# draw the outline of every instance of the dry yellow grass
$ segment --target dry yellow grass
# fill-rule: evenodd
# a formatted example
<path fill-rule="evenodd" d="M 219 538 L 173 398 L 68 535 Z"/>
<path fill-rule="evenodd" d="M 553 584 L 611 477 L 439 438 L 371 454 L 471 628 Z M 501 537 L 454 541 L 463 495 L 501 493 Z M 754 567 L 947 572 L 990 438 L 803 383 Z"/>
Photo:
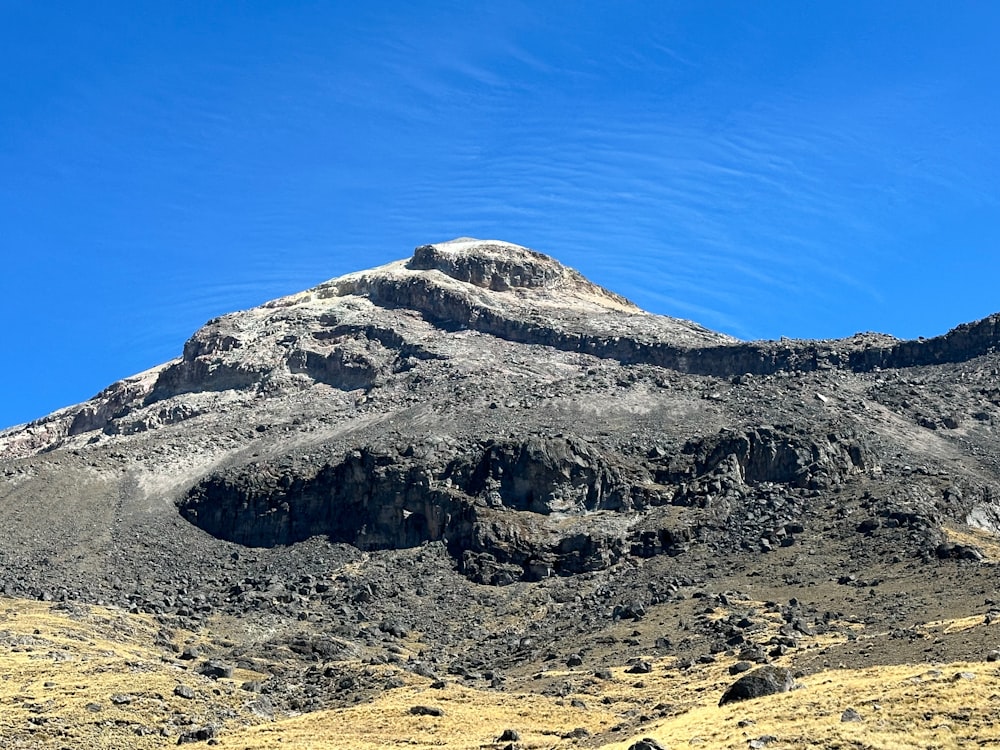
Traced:
<path fill-rule="evenodd" d="M 677 746 L 695 744 L 706 749 L 744 747 L 755 738 L 770 735 L 777 738 L 766 746 L 770 748 L 867 748 L 887 750 L 1000 746 L 1000 670 L 983 664 L 954 663 L 943 666 L 916 665 L 822 672 L 802 680 L 802 690 L 719 708 L 712 704 L 701 705 L 681 716 L 662 721 L 645 728 L 640 734 L 660 739 L 663 745 Z M 843 711 L 853 707 L 864 719 L 859 722 L 841 722 Z M 636 737 L 604 746 L 608 750 L 624 750 Z"/>
<path fill-rule="evenodd" d="M 104 750 L 123 748 L 157 748 L 175 745 L 180 732 L 212 723 L 219 726 L 242 724 L 254 720 L 234 679 L 214 682 L 185 670 L 165 657 L 163 649 L 155 647 L 158 626 L 149 618 L 93 607 L 81 606 L 63 610 L 46 603 L 6 599 L 0 601 L 0 748 L 90 748 Z M 172 692 L 182 682 L 196 691 L 193 699 L 181 699 Z M 253 678 L 253 672 L 237 678 Z"/>
<path fill-rule="evenodd" d="M 945 524 L 942 528 L 949 542 L 976 547 L 983 553 L 985 560 L 993 562 L 1000 561 L 1000 540 L 997 536 L 983 530 L 972 527 L 958 527 Z"/>
<path fill-rule="evenodd" d="M 600 708 L 575 708 L 568 701 L 527 694 L 512 694 L 481 691 L 455 686 L 440 690 L 411 686 L 391 691 L 370 704 L 339 710 L 318 712 L 264 726 L 253 727 L 227 738 L 225 744 L 249 750 L 254 749 L 299 747 L 320 749 L 347 748 L 362 750 L 397 747 L 418 748 L 490 748 L 506 729 L 516 729 L 520 735 L 518 747 L 526 749 L 565 746 L 568 740 L 561 738 L 581 728 L 595 734 L 608 731 L 618 720 L 614 713 Z M 410 708 L 417 705 L 441 708 L 445 714 L 439 717 L 410 714 Z"/>
<path fill-rule="evenodd" d="M 228 738 L 228 744 L 249 750 L 303 747 L 330 750 L 404 747 L 416 749 L 448 747 L 463 750 L 491 747 L 506 727 L 519 731 L 521 748 L 599 747 L 608 750 L 625 750 L 640 737 L 655 737 L 666 747 L 741 748 L 761 737 L 772 735 L 771 748 L 869 748 L 887 750 L 1000 745 L 1000 671 L 993 663 L 872 667 L 864 670 L 832 670 L 802 678 L 799 691 L 718 708 L 719 697 L 734 678 L 728 674 L 729 658 L 685 672 L 671 669 L 673 659 L 656 661 L 652 674 L 631 675 L 622 667 L 612 670 L 613 680 L 598 680 L 589 671 L 553 670 L 532 676 L 559 680 L 573 688 L 560 700 L 528 694 L 532 677 L 522 680 L 511 694 L 452 687 L 439 692 L 419 683 L 391 693 L 368 705 L 344 710 L 326 711 L 241 731 Z M 941 630 L 982 625 L 982 617 L 927 624 Z M 442 708 L 443 717 L 411 716 L 407 710 L 418 703 Z M 812 640 L 817 649 L 845 640 L 842 636 L 823 635 Z M 862 722 L 841 722 L 841 715 L 850 707 L 862 714 Z M 586 728 L 594 737 L 572 738 L 576 727 Z M 774 616 L 770 624 L 776 628 L 781 618 Z"/>
<path fill-rule="evenodd" d="M 379 748 L 453 748 L 463 750 L 498 747 L 496 741 L 507 728 L 518 731 L 522 750 L 585 747 L 625 750 L 639 737 L 653 737 L 666 747 L 743 748 L 760 737 L 773 736 L 767 748 L 870 748 L 874 749 L 1000 747 L 1000 665 L 980 663 L 925 664 L 822 672 L 801 679 L 801 690 L 718 708 L 719 695 L 733 679 L 728 673 L 729 657 L 685 672 L 674 669 L 670 658 L 655 662 L 651 674 L 628 674 L 623 666 L 612 670 L 612 679 L 598 679 L 590 670 L 559 669 L 511 677 L 507 692 L 479 690 L 454 684 L 436 690 L 429 680 L 405 673 L 406 684 L 366 704 L 267 721 L 252 713 L 254 696 L 237 688 L 238 680 L 255 678 L 252 672 L 213 682 L 185 670 L 155 644 L 159 627 L 151 619 L 88 606 L 66 611 L 36 602 L 0 599 L 0 748 L 159 748 L 176 745 L 179 732 L 212 723 L 219 727 L 219 746 L 249 750 L 288 748 L 372 750 Z M 982 625 L 982 618 L 960 618 L 925 626 L 940 631 Z M 562 684 L 562 698 L 536 694 L 539 684 Z M 196 699 L 186 701 L 172 694 L 180 682 L 195 688 Z M 441 708 L 442 716 L 414 715 L 409 710 L 416 705 Z M 862 714 L 861 722 L 843 722 L 840 715 L 850 707 Z M 130 701 L 116 706 L 111 695 L 129 695 Z M 825 648 L 828 635 L 813 644 Z"/>
<path fill-rule="evenodd" d="M 726 681 L 719 673 L 680 677 L 662 676 L 648 680 L 629 697 L 630 684 L 617 679 L 606 693 L 608 705 L 586 695 L 587 709 L 571 707 L 569 698 L 559 700 L 523 694 L 507 694 L 452 687 L 439 692 L 415 685 L 391 692 L 369 705 L 341 710 L 320 712 L 237 732 L 225 738 L 225 745 L 250 750 L 272 750 L 294 747 L 336 750 L 405 747 L 415 750 L 446 747 L 463 750 L 492 747 L 504 729 L 514 728 L 522 735 L 518 746 L 527 749 L 575 747 L 581 741 L 569 736 L 577 726 L 603 736 L 634 707 L 647 714 L 662 710 L 679 713 L 618 734 L 622 740 L 594 744 L 584 738 L 581 743 L 610 750 L 625 750 L 640 737 L 653 737 L 666 747 L 694 746 L 708 749 L 746 747 L 751 740 L 772 735 L 768 748 L 867 748 L 887 750 L 1000 746 L 1000 670 L 983 664 L 956 663 L 942 666 L 921 665 L 821 672 L 802 680 L 801 690 L 719 708 L 717 700 Z M 442 717 L 412 716 L 408 710 L 412 705 L 432 705 L 445 711 Z M 840 717 L 848 707 L 860 712 L 862 722 L 843 722 Z M 671 703 L 680 692 L 683 704 Z"/>

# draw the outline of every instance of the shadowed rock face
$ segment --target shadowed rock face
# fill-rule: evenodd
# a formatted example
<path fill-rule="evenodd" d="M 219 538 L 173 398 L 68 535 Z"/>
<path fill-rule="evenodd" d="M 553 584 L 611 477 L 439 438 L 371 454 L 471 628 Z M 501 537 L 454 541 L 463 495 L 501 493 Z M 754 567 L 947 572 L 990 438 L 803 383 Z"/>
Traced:
<path fill-rule="evenodd" d="M 865 449 L 854 435 L 829 434 L 818 439 L 773 428 L 761 427 L 741 434 L 725 431 L 716 436 L 690 441 L 684 446 L 683 454 L 692 458 L 686 473 L 702 476 L 712 473 L 728 472 L 739 481 L 750 484 L 770 483 L 787 484 L 796 487 L 806 487 L 822 476 L 843 478 L 848 475 L 862 473 L 865 468 Z"/>
<path fill-rule="evenodd" d="M 730 432 L 690 442 L 664 465 L 654 457 L 628 460 L 603 453 L 579 439 L 533 437 L 523 442 L 483 440 L 472 446 L 408 445 L 397 450 L 355 449 L 334 464 L 277 467 L 255 463 L 208 477 L 189 491 L 179 506 L 182 515 L 214 536 L 248 546 L 269 547 L 292 544 L 320 534 L 365 550 L 405 548 L 442 540 L 467 574 L 484 583 L 601 569 L 613 564 L 638 537 L 623 530 L 612 532 L 600 511 L 626 514 L 660 504 L 709 507 L 725 488 L 744 498 L 754 493 L 753 486 L 763 484 L 815 489 L 864 469 L 863 446 L 845 436 L 830 435 L 820 444 L 770 428 L 739 434 Z M 690 539 L 691 531 L 661 528 L 652 533 L 665 552 Z M 751 540 L 758 532 L 745 519 L 738 525 Z M 652 476 L 665 491 L 660 495 L 648 493 Z M 642 557 L 658 553 L 647 541 Z M 497 577 L 495 566 L 506 566 L 504 575 Z"/>
<path fill-rule="evenodd" d="M 533 438 L 523 443 L 489 442 L 471 454 L 462 450 L 430 451 L 426 445 L 381 452 L 368 448 L 352 451 L 340 461 L 321 466 L 277 467 L 254 463 L 231 472 L 214 475 L 197 484 L 179 504 L 182 516 L 217 537 L 248 546 L 269 547 L 292 544 L 319 535 L 366 550 L 407 548 L 442 539 L 456 558 L 463 559 L 474 578 L 482 578 L 478 553 L 486 553 L 493 562 L 512 564 L 511 580 L 533 576 L 531 566 L 544 565 L 552 573 L 571 573 L 607 567 L 625 547 L 623 538 L 601 542 L 589 533 L 593 525 L 583 516 L 587 511 L 631 508 L 630 477 L 611 467 L 596 451 L 576 440 Z M 578 523 L 562 523 L 557 531 L 545 519 L 552 513 L 577 515 Z M 605 554 L 607 543 L 616 548 L 616 555 Z"/>
<path fill-rule="evenodd" d="M 462 524 L 462 501 L 430 486 L 430 477 L 418 467 L 395 464 L 389 457 L 366 450 L 354 451 L 337 464 L 280 473 L 268 466 L 253 464 L 228 474 L 211 477 L 198 484 L 180 505 L 181 514 L 213 535 L 245 545 L 263 547 L 292 544 L 322 534 L 337 542 L 346 542 L 363 549 L 405 548 L 441 539 L 447 530 L 456 531 Z"/>
<path fill-rule="evenodd" d="M 522 443 L 505 442 L 492 444 L 482 455 L 467 485 L 467 491 L 472 495 L 485 496 L 507 508 L 548 515 L 555 512 L 576 513 L 583 511 L 619 510 L 631 507 L 629 488 L 635 478 L 624 476 L 610 466 L 598 452 L 579 441 L 533 437 Z"/>

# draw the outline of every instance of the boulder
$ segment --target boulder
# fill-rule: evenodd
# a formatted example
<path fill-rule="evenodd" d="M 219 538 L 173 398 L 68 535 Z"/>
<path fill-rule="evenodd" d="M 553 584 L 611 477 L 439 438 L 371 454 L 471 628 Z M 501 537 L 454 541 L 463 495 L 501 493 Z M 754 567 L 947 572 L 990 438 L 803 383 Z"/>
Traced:
<path fill-rule="evenodd" d="M 231 665 L 226 665 L 221 662 L 212 660 L 205 663 L 199 668 L 199 673 L 213 679 L 226 678 L 232 678 L 234 669 Z"/>
<path fill-rule="evenodd" d="M 765 665 L 741 677 L 726 689 L 719 702 L 719 706 L 734 702 L 753 699 L 789 691 L 796 685 L 791 672 L 787 669 L 770 665 Z"/>
<path fill-rule="evenodd" d="M 444 715 L 444 710 L 438 707 L 420 705 L 414 705 L 409 710 L 410 715 L 440 717 Z"/>
<path fill-rule="evenodd" d="M 860 722 L 864 720 L 859 713 L 853 708 L 848 708 L 842 713 L 841 722 Z"/>
<path fill-rule="evenodd" d="M 629 746 L 628 750 L 666 750 L 666 748 L 653 738 L 646 737 L 641 739 Z"/>

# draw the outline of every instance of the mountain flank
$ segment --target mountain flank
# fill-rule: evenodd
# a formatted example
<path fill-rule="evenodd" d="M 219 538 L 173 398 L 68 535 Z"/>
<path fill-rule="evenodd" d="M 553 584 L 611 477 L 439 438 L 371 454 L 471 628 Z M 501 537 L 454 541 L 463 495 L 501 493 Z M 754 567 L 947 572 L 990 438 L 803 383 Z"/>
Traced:
<path fill-rule="evenodd" d="M 279 733 L 284 718 L 301 713 L 350 721 L 423 707 L 443 714 L 406 713 L 413 736 L 315 737 L 315 747 L 416 744 L 432 720 L 444 732 L 462 700 L 500 711 L 497 721 L 516 721 L 516 697 L 546 706 L 553 734 L 537 723 L 498 747 L 627 747 L 656 732 L 703 734 L 721 716 L 735 732 L 757 701 L 718 705 L 727 687 L 745 670 L 780 668 L 802 689 L 760 700 L 801 703 L 827 678 L 853 696 L 873 696 L 881 679 L 908 679 L 954 663 L 977 678 L 921 677 L 927 696 L 964 689 L 970 735 L 995 736 L 996 711 L 970 696 L 1000 678 L 990 655 L 1000 647 L 996 565 L 1000 555 L 1000 314 L 917 342 L 871 333 L 827 341 L 738 341 L 689 321 L 650 314 L 542 254 L 510 243 L 464 239 L 417 247 L 412 257 L 212 320 L 192 335 L 179 358 L 110 386 L 87 402 L 0 433 L 0 585 L 10 616 L 48 606 L 53 616 L 135 618 L 134 634 L 189 686 L 196 677 L 220 688 L 200 692 L 198 714 L 185 715 L 186 697 L 158 704 L 137 678 L 133 692 L 148 711 L 133 717 L 117 703 L 113 733 L 148 738 L 148 747 L 212 741 L 266 747 L 240 728 L 263 723 Z M 0 733 L 27 746 L 57 747 L 102 715 L 82 709 L 70 720 L 33 723 L 30 712 Z M 859 722 L 838 722 L 847 707 L 865 717 L 873 710 L 834 702 L 821 709 L 839 717 L 831 743 Z M 450 746 L 493 746 L 497 738 L 464 733 L 456 723 Z M 767 746 L 808 745 L 808 726 L 799 723 Z M 827 676 L 834 669 L 858 670 L 864 689 Z"/>

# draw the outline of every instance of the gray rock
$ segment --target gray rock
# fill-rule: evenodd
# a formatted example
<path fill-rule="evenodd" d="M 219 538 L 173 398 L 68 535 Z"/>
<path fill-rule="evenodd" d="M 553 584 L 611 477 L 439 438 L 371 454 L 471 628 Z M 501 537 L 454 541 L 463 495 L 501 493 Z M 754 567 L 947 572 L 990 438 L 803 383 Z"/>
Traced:
<path fill-rule="evenodd" d="M 407 629 L 401 625 L 398 621 L 392 620 L 386 620 L 381 623 L 379 627 L 381 631 L 394 637 L 401 639 L 407 637 L 408 633 Z"/>
<path fill-rule="evenodd" d="M 863 720 L 862 716 L 853 708 L 848 708 L 841 714 L 841 722 L 862 722 Z"/>
<path fill-rule="evenodd" d="M 214 660 L 210 660 L 199 667 L 199 673 L 213 679 L 219 679 L 223 678 L 227 679 L 232 678 L 234 671 L 233 666 Z"/>
<path fill-rule="evenodd" d="M 725 691 L 719 702 L 719 706 L 738 701 L 749 700 L 788 691 L 796 684 L 789 670 L 771 665 L 766 665 L 742 676 Z"/>
<path fill-rule="evenodd" d="M 652 738 L 647 737 L 641 739 L 629 746 L 628 750 L 668 750 L 656 740 Z"/>
<path fill-rule="evenodd" d="M 625 671 L 630 674 L 647 674 L 652 672 L 653 668 L 650 662 L 643 660 L 635 660 Z"/>
<path fill-rule="evenodd" d="M 212 725 L 210 725 L 191 731 L 183 733 L 178 737 L 177 745 L 198 742 L 204 742 L 214 740 L 218 733 L 216 727 Z"/>
<path fill-rule="evenodd" d="M 974 546 L 947 542 L 942 542 L 936 547 L 935 552 L 936 556 L 940 559 L 965 560 L 976 562 L 982 561 L 985 557 L 983 553 L 979 548 Z"/>
<path fill-rule="evenodd" d="M 443 716 L 445 712 L 441 708 L 432 706 L 420 705 L 416 705 L 409 708 L 409 713 L 414 715 L 438 717 Z"/>
<path fill-rule="evenodd" d="M 749 661 L 740 661 L 730 665 L 728 672 L 732 675 L 740 674 L 750 670 L 753 668 L 753 664 Z"/>

